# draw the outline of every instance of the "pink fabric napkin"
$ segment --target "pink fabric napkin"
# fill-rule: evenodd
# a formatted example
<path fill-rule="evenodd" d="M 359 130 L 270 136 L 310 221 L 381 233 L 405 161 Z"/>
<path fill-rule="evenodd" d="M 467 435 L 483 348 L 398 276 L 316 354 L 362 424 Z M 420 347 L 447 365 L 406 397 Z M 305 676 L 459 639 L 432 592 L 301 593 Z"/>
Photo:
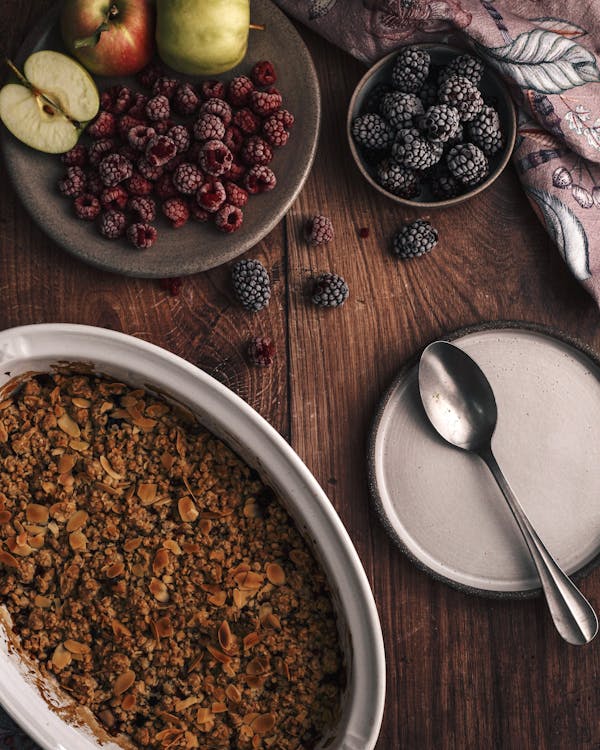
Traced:
<path fill-rule="evenodd" d="M 513 159 L 526 195 L 572 273 L 600 304 L 600 86 L 600 71 L 595 51 L 600 39 L 600 2 L 574 0 L 329 0 L 276 0 L 283 9 L 359 59 L 371 63 L 401 45 L 416 41 L 462 41 L 504 77 L 510 88 L 518 108 L 519 119 L 516 144 Z"/>

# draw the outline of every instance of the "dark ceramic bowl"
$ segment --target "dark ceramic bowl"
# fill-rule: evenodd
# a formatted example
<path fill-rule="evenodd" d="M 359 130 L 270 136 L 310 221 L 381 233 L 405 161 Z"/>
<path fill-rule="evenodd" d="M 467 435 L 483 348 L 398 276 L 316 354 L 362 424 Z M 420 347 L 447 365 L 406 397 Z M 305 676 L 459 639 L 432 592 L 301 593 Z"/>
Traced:
<path fill-rule="evenodd" d="M 355 117 L 365 113 L 364 106 L 371 92 L 377 84 L 391 81 L 391 73 L 398 51 L 396 50 L 380 60 L 368 70 L 356 86 L 349 105 L 347 119 L 347 137 L 352 155 L 363 177 L 378 191 L 397 203 L 418 208 L 433 208 L 450 206 L 463 202 L 487 189 L 503 171 L 509 160 L 514 147 L 516 135 L 516 117 L 514 105 L 507 89 L 497 75 L 486 65 L 480 86 L 484 100 L 496 109 L 500 118 L 505 144 L 502 150 L 490 158 L 490 172 L 487 179 L 458 196 L 443 200 L 437 199 L 425 184 L 417 198 L 409 199 L 395 195 L 386 190 L 376 181 L 374 165 L 368 162 L 354 142 L 351 131 L 352 122 Z M 425 43 L 410 46 L 429 51 L 432 65 L 439 67 L 446 65 L 454 58 L 460 55 L 471 52 L 446 45 Z"/>

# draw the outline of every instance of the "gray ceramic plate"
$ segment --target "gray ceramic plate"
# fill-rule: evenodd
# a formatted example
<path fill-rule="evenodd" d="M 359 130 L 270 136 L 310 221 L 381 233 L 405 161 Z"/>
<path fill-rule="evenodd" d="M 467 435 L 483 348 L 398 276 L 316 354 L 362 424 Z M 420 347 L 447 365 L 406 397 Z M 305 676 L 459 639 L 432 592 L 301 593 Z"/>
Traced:
<path fill-rule="evenodd" d="M 271 192 L 252 197 L 244 212 L 244 224 L 236 233 L 226 236 L 211 226 L 193 222 L 173 231 L 162 217 L 157 223 L 159 238 L 153 247 L 142 252 L 131 247 L 126 240 L 109 241 L 102 238 L 92 226 L 74 217 L 70 202 L 61 197 L 55 184 L 65 170 L 58 157 L 39 153 L 23 145 L 0 126 L 1 140 L 5 160 L 16 190 L 31 216 L 56 243 L 83 260 L 97 267 L 131 276 L 156 278 L 185 275 L 206 270 L 233 259 L 259 242 L 282 218 L 298 195 L 311 168 L 316 148 L 320 118 L 320 97 L 317 77 L 309 52 L 290 21 L 270 0 L 251 0 L 252 23 L 266 24 L 266 31 L 251 31 L 248 52 L 244 63 L 221 77 L 227 80 L 240 73 L 247 73 L 255 61 L 269 59 L 275 64 L 278 75 L 277 87 L 283 92 L 285 105 L 296 117 L 291 137 L 286 147 L 277 151 L 271 165 L 278 179 L 277 188 Z M 47 48 L 62 49 L 57 27 L 58 4 L 30 35 L 19 52 L 16 63 L 21 64 L 32 51 Z M 116 83 L 114 79 L 97 79 L 100 87 Z"/>
<path fill-rule="evenodd" d="M 597 562 L 600 551 L 600 463 L 597 456 L 600 443 L 600 361 L 590 352 L 542 329 L 503 325 L 497 328 L 476 329 L 450 338 L 476 360 L 492 384 L 498 404 L 498 424 L 493 443 L 497 459 L 543 541 L 568 574 L 583 572 Z M 370 479 L 377 508 L 389 533 L 413 561 L 435 577 L 467 591 L 495 595 L 525 595 L 539 591 L 539 581 L 529 555 L 505 501 L 481 459 L 447 445 L 430 426 L 421 404 L 417 382 L 417 362 L 412 362 L 400 373 L 381 403 L 372 432 L 370 448 Z"/>

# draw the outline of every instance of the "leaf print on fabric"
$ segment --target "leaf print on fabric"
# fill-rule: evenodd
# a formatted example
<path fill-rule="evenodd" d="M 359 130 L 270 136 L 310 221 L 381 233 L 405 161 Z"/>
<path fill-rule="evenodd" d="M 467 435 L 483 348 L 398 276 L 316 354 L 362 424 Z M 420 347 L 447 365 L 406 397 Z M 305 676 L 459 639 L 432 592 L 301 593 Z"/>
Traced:
<path fill-rule="evenodd" d="M 571 110 L 564 115 L 564 119 L 568 124 L 570 129 L 574 131 L 579 135 L 584 137 L 589 145 L 593 148 L 600 151 L 600 119 L 597 118 L 592 124 L 588 124 L 591 118 L 591 113 L 581 105 L 578 105 L 575 110 Z"/>
<path fill-rule="evenodd" d="M 578 38 L 587 35 L 587 31 L 581 27 L 567 20 L 552 17 L 531 18 L 529 20 L 537 26 L 565 37 L 572 39 Z"/>
<path fill-rule="evenodd" d="M 337 0 L 311 0 L 309 7 L 308 15 L 309 21 L 315 20 L 324 17 L 336 4 Z"/>
<path fill-rule="evenodd" d="M 584 228 L 577 216 L 563 203 L 555 196 L 546 191 L 531 187 L 525 187 L 526 193 L 537 205 L 543 217 L 547 230 L 557 246 L 562 256 L 576 278 L 581 281 L 590 278 L 588 238 Z"/>
<path fill-rule="evenodd" d="M 362 0 L 363 7 L 370 13 L 370 21 L 368 25 L 368 32 L 378 38 L 395 40 L 399 41 L 413 37 L 416 31 L 431 33 L 455 29 L 463 29 L 470 25 L 472 18 L 471 13 L 465 11 L 457 0 L 434 0 L 430 2 L 426 0 Z"/>
<path fill-rule="evenodd" d="M 561 127 L 561 121 L 555 110 L 554 106 L 547 96 L 530 90 L 526 90 L 525 95 L 527 100 L 533 113 L 535 113 L 539 122 L 552 134 L 560 138 L 565 138 Z"/>
<path fill-rule="evenodd" d="M 513 42 L 500 47 L 488 48 L 479 43 L 475 45 L 481 55 L 492 61 L 496 68 L 504 75 L 513 79 L 517 85 L 524 89 L 531 89 L 542 94 L 559 93 L 590 82 L 600 82 L 600 74 L 594 54 L 574 41 L 558 34 L 542 29 L 521 33 Z"/>
<path fill-rule="evenodd" d="M 560 158 L 564 156 L 569 152 L 565 149 L 541 149 L 541 150 L 527 154 L 526 156 L 514 162 L 519 173 L 523 174 L 525 172 L 535 168 L 554 159 Z"/>

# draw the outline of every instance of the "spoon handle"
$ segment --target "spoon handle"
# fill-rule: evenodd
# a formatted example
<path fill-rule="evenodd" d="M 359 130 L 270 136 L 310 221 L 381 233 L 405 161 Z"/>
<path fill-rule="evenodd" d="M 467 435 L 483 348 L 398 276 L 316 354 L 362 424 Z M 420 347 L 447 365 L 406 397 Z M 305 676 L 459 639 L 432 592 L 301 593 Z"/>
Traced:
<path fill-rule="evenodd" d="M 592 607 L 583 595 L 559 566 L 540 539 L 502 472 L 493 454 L 491 446 L 479 450 L 480 457 L 484 460 L 502 492 L 525 540 L 537 570 L 552 618 L 559 633 L 569 643 L 575 645 L 583 645 L 591 641 L 598 631 L 598 620 Z"/>

